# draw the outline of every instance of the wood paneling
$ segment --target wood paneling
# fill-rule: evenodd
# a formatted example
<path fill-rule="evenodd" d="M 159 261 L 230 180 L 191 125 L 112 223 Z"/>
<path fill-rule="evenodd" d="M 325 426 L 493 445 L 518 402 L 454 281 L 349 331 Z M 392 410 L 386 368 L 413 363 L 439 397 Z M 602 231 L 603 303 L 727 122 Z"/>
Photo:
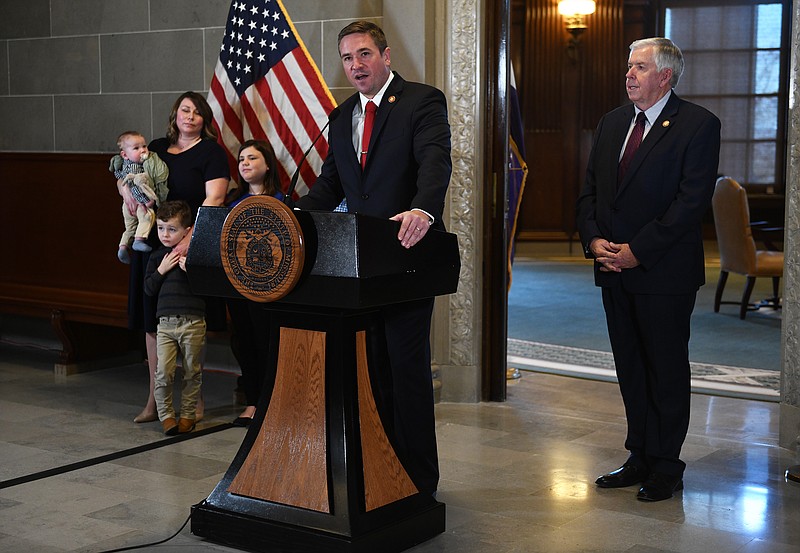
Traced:
<path fill-rule="evenodd" d="M 130 351 L 136 347 L 136 335 L 127 330 L 127 298 L 129 269 L 116 258 L 119 240 L 124 228 L 121 209 L 122 203 L 113 176 L 108 170 L 110 155 L 98 154 L 13 153 L 0 153 L 0 184 L 3 200 L 0 224 L 0 311 L 16 315 L 49 318 L 62 347 L 55 368 L 59 376 L 105 365 L 100 359 Z"/>
<path fill-rule="evenodd" d="M 356 349 L 359 425 L 361 442 L 366 511 L 370 511 L 418 493 L 417 489 L 399 460 L 388 438 L 378 412 L 372 390 L 367 357 L 367 339 L 364 330 L 356 333 Z"/>
<path fill-rule="evenodd" d="M 229 493 L 330 513 L 331 509 L 328 489 L 325 392 L 325 333 L 291 328 L 281 328 L 276 380 L 272 397 L 254 447 L 229 487 Z"/>
<path fill-rule="evenodd" d="M 507 355 L 506 342 L 507 307 L 506 303 L 507 287 L 506 193 L 505 181 L 508 170 L 508 147 L 509 127 L 508 92 L 510 53 L 508 45 L 510 34 L 510 0 L 500 0 L 485 3 L 483 23 L 486 30 L 483 64 L 488 75 L 496 76 L 483 82 L 485 102 L 486 141 L 483 153 L 485 161 L 481 178 L 484 184 L 482 188 L 482 241 L 481 302 L 483 346 L 481 352 L 482 379 L 481 383 L 482 399 L 493 401 L 502 401 L 506 400 L 507 384 L 505 368 Z"/>
<path fill-rule="evenodd" d="M 624 80 L 630 33 L 640 37 L 654 34 L 653 0 L 597 0 L 597 12 L 586 17 L 587 28 L 573 52 L 568 48 L 570 37 L 557 10 L 557 0 L 515 0 L 512 5 L 511 56 L 515 66 L 525 133 L 526 160 L 530 171 L 518 224 L 518 239 L 569 239 L 575 236 L 574 203 L 583 179 L 594 128 L 602 115 L 625 102 Z"/>
<path fill-rule="evenodd" d="M 115 178 L 108 170 L 110 155 L 95 154 L 11 153 L 0 153 L 0 185 L 3 201 L 0 230 L 3 239 L 0 243 L 0 281 L 106 293 L 127 295 L 129 267 L 119 262 L 116 255 L 120 237 L 124 229 L 121 209 L 122 201 L 117 191 Z"/>

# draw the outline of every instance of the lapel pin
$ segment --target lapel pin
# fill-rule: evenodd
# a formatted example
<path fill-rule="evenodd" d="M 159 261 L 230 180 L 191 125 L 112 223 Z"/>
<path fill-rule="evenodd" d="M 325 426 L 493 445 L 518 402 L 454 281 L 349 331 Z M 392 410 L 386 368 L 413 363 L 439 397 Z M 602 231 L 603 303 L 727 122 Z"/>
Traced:
<path fill-rule="evenodd" d="M 389 96 L 387 100 L 388 100 L 389 103 L 394 103 L 396 101 L 396 97 L 393 95 L 391 96 Z"/>
<path fill-rule="evenodd" d="M 670 126 L 670 121 L 668 120 L 666 120 L 662 122 L 662 127 L 666 128 Z"/>

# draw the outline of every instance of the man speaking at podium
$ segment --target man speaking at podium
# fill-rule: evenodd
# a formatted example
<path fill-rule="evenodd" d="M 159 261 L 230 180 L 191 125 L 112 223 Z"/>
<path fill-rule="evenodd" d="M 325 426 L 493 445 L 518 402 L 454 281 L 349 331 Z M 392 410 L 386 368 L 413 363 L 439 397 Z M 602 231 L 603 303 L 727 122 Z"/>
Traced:
<path fill-rule="evenodd" d="M 406 81 L 391 69 L 390 50 L 382 29 L 370 21 L 357 21 L 346 26 L 338 35 L 338 50 L 345 74 L 357 92 L 339 106 L 341 117 L 331 119 L 328 139 L 329 150 L 319 176 L 310 192 L 295 203 L 299 209 L 333 210 L 346 198 L 348 211 L 400 221 L 398 240 L 408 249 L 423 239 L 431 227 L 443 230 L 442 213 L 452 168 L 450 137 L 446 100 L 442 92 L 430 86 Z M 393 411 L 394 421 L 387 421 L 387 429 L 399 456 L 420 492 L 435 494 L 439 476 L 430 363 L 431 355 L 429 338 L 434 298 L 384 306 L 381 310 L 390 375 L 379 380 L 381 400 Z"/>

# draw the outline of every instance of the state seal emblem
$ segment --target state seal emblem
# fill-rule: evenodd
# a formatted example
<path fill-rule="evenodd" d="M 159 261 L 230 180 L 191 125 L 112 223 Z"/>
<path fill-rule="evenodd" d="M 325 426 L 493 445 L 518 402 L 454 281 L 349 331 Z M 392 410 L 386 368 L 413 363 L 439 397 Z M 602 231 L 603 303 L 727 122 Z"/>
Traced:
<path fill-rule="evenodd" d="M 222 228 L 220 243 L 220 253 L 224 270 L 233 287 L 246 298 L 259 302 L 272 302 L 280 299 L 290 292 L 298 282 L 304 265 L 305 247 L 301 228 L 291 209 L 283 203 L 270 196 L 252 196 L 235 205 L 227 216 Z"/>

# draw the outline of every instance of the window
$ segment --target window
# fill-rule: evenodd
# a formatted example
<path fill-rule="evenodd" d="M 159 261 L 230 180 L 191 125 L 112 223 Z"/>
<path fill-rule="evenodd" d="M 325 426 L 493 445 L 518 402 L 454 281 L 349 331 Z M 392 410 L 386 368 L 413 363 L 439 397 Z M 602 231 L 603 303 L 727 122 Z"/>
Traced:
<path fill-rule="evenodd" d="M 722 139 L 719 172 L 734 178 L 756 192 L 783 193 L 786 93 L 785 87 L 786 57 L 780 46 L 788 43 L 783 34 L 788 32 L 785 15 L 788 10 L 781 0 L 719 1 L 696 0 L 689 2 L 678 0 L 663 0 L 664 35 L 674 41 L 684 53 L 686 69 L 675 91 L 682 97 L 705 107 L 717 115 L 722 123 Z"/>

